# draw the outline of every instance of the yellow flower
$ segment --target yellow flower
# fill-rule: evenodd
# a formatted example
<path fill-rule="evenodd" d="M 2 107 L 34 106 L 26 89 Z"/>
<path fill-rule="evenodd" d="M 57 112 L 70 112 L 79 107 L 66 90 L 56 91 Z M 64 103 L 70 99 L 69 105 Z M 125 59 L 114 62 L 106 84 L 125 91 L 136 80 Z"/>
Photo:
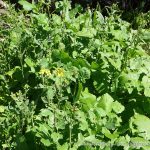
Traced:
<path fill-rule="evenodd" d="M 57 68 L 56 71 L 56 75 L 59 77 L 63 77 L 64 75 L 64 69 L 62 68 Z"/>
<path fill-rule="evenodd" d="M 44 75 L 50 76 L 51 74 L 51 73 L 49 69 L 44 69 L 44 68 L 40 70 L 39 74 Z"/>

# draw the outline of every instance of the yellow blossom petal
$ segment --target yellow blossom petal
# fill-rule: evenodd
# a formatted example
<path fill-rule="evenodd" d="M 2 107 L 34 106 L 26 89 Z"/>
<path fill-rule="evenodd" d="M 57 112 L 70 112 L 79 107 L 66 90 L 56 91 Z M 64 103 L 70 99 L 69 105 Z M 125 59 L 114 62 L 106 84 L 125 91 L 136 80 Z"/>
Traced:
<path fill-rule="evenodd" d="M 50 70 L 48 69 L 41 69 L 39 73 L 39 74 L 44 75 L 50 76 L 51 74 Z"/>
<path fill-rule="evenodd" d="M 56 75 L 59 77 L 63 77 L 64 75 L 64 69 L 62 68 L 57 68 L 56 71 Z"/>

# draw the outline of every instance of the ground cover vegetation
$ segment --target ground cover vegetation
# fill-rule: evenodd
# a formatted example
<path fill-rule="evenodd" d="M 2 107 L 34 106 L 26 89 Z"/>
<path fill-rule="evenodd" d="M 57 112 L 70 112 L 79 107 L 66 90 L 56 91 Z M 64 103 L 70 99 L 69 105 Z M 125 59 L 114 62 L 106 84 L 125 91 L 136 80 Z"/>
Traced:
<path fill-rule="evenodd" d="M 121 19 L 122 13 L 115 4 L 111 8 L 107 9 L 108 15 L 104 17 L 98 7 L 96 10 L 88 9 L 85 11 L 79 4 L 72 9 L 69 1 L 65 0 L 55 2 L 55 12 L 46 13 L 42 2 L 37 4 L 32 4 L 23 0 L 18 2 L 24 9 L 17 12 L 10 4 L 6 13 L 0 15 L 0 116 L 0 149 L 5 150 L 98 150 L 135 150 L 137 149 L 146 150 L 150 149 L 150 45 L 150 30 L 149 26 L 150 12 L 144 13 L 141 12 L 135 19 L 136 29 L 133 29 L 131 23 Z"/>

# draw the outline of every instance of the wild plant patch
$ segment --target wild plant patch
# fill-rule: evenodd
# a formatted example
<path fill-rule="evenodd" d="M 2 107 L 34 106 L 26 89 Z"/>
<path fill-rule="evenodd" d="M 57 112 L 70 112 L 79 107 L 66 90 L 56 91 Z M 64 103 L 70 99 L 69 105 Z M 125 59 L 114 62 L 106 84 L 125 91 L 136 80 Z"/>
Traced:
<path fill-rule="evenodd" d="M 150 58 L 149 54 L 150 46 L 150 30 L 140 26 L 137 30 L 133 30 L 130 23 L 122 20 L 117 9 L 112 8 L 107 17 L 104 17 L 99 10 L 93 10 L 88 9 L 83 14 L 82 7 L 76 6 L 73 10 L 68 0 L 56 2 L 56 13 L 46 14 L 39 6 L 23 1 L 19 2 L 23 6 L 24 10 L 16 12 L 11 6 L 7 11 L 7 13 L 0 16 L 0 114 L 0 149 L 37 150 L 57 150 L 97 150 L 102 149 L 113 150 L 121 149 L 126 150 L 139 149 L 146 150 L 150 149 Z"/>

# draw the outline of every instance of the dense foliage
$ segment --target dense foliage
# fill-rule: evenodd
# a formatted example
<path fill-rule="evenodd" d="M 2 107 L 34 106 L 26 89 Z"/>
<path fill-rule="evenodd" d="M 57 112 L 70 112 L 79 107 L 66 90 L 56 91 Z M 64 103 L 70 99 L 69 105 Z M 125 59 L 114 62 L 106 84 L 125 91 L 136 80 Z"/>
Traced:
<path fill-rule="evenodd" d="M 37 150 L 68 150 L 103 150 L 122 149 L 126 150 L 141 149 L 146 150 L 150 149 L 150 58 L 149 54 L 150 50 L 150 29 L 146 27 L 150 18 L 150 13 L 139 15 L 136 21 L 137 30 L 132 29 L 130 23 L 124 21 L 120 18 L 121 14 L 115 5 L 111 8 L 108 17 L 103 17 L 99 10 L 92 11 L 89 9 L 83 13 L 82 8 L 77 5 L 73 10 L 68 0 L 56 2 L 56 13 L 46 14 L 40 4 L 36 5 L 23 1 L 19 1 L 25 10 L 16 12 L 13 8 L 9 7 L 7 13 L 0 16 L 0 114 L 0 149 Z"/>

